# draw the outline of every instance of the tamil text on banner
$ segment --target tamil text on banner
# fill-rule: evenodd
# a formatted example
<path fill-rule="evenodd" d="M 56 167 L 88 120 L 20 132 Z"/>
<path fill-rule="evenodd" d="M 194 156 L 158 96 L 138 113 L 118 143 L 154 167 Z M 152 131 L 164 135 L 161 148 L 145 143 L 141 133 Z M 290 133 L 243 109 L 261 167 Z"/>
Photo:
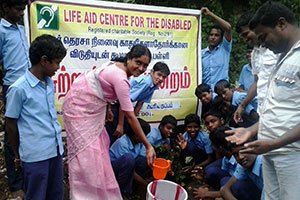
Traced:
<path fill-rule="evenodd" d="M 178 119 L 183 119 L 187 113 L 195 113 L 197 103 L 194 93 L 195 88 L 198 82 L 199 64 L 198 57 L 201 45 L 199 41 L 200 31 L 200 11 L 196 10 L 191 10 L 117 3 L 98 1 L 70 1 L 66 0 L 56 1 L 32 1 L 29 7 L 29 32 L 31 41 L 41 34 L 51 34 L 61 40 L 67 49 L 67 54 L 61 64 L 60 69 L 53 78 L 55 85 L 55 98 L 57 110 L 61 118 L 61 107 L 63 100 L 73 81 L 80 73 L 99 66 L 113 58 L 120 56 L 124 56 L 134 44 L 143 44 L 147 46 L 152 53 L 152 60 L 148 68 L 147 73 L 151 70 L 154 64 L 159 61 L 165 62 L 170 67 L 171 73 L 166 80 L 154 94 L 151 103 L 145 103 L 141 111 L 140 116 L 150 122 L 160 121 L 163 115 L 170 114 L 174 115 Z"/>

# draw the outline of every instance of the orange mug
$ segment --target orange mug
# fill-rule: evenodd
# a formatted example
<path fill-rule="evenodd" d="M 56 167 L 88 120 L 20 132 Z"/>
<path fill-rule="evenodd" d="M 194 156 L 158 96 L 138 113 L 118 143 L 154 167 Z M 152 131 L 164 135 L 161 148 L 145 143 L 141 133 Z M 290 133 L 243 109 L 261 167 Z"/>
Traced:
<path fill-rule="evenodd" d="M 168 160 L 162 158 L 158 158 L 154 160 L 152 167 L 153 173 L 153 177 L 156 179 L 164 179 L 166 177 L 167 173 L 167 172 L 171 170 L 171 162 L 172 161 Z"/>

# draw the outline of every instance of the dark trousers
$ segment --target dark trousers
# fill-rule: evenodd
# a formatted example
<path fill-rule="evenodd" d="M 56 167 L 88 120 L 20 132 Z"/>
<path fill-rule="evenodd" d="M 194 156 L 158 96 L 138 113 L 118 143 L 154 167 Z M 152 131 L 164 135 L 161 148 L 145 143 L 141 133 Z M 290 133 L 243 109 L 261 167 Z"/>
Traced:
<path fill-rule="evenodd" d="M 129 154 L 125 154 L 119 158 L 111 162 L 112 164 L 113 170 L 115 174 L 117 182 L 118 182 L 120 189 L 122 193 L 126 193 L 131 194 L 132 192 L 132 185 L 134 172 L 135 166 L 135 161 L 134 156 L 128 153 Z"/>
<path fill-rule="evenodd" d="M 22 169 L 20 169 L 16 171 L 14 165 L 14 161 L 15 157 L 9 141 L 8 138 L 7 132 L 5 130 L 4 141 L 4 153 L 6 168 L 6 174 L 7 172 L 9 190 L 12 192 L 17 191 L 23 189 L 23 173 Z M 2 96 L 3 94 L 4 104 L 6 104 L 6 93 L 9 86 L 7 86 L 3 85 Z"/>
<path fill-rule="evenodd" d="M 239 200 L 260 200 L 262 191 L 260 191 L 254 183 L 249 179 L 245 180 L 238 180 L 232 185 L 231 190 L 232 193 L 234 197 L 235 197 Z M 228 180 L 225 181 L 227 182 L 230 178 L 231 177 L 227 177 Z"/>
<path fill-rule="evenodd" d="M 26 200 L 63 200 L 63 191 L 64 187 L 63 182 L 63 165 L 62 156 L 58 154 L 58 156 L 42 161 L 30 163 L 22 162 L 24 173 L 24 188 L 26 196 Z"/>
<path fill-rule="evenodd" d="M 128 153 L 126 154 L 125 154 L 119 158 L 111 162 L 112 164 L 113 170 L 115 174 L 118 183 L 121 191 L 123 193 L 132 194 L 133 177 L 135 171 L 138 174 L 143 178 L 150 177 L 151 173 L 151 171 L 147 164 L 147 162 L 146 157 L 140 156 L 136 158 L 132 155 Z"/>
<path fill-rule="evenodd" d="M 183 156 L 184 160 L 186 156 L 192 156 L 195 162 L 195 164 L 198 164 L 202 162 L 207 159 L 207 155 L 206 152 L 197 147 L 194 141 L 190 141 L 190 143 L 189 141 L 186 149 L 183 154 Z"/>
<path fill-rule="evenodd" d="M 220 187 L 224 186 L 228 180 L 227 178 L 226 181 L 222 180 L 226 177 L 231 177 L 231 175 L 227 172 L 223 170 L 222 169 L 222 159 L 219 159 L 215 161 L 207 166 L 206 165 L 205 172 L 205 182 L 216 189 L 220 189 Z"/>

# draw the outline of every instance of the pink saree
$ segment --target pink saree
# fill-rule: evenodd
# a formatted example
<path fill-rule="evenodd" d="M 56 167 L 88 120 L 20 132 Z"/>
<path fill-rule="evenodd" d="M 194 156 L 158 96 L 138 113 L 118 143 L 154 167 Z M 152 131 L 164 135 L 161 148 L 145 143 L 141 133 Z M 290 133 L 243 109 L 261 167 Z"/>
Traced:
<path fill-rule="evenodd" d="M 122 199 L 121 193 L 112 168 L 109 156 L 109 137 L 104 127 L 107 103 L 103 96 L 103 92 L 99 83 L 97 76 L 103 68 L 98 68 L 96 69 L 85 73 L 79 76 L 74 82 L 64 101 L 63 108 L 63 113 L 64 123 L 67 135 L 67 139 L 69 167 L 70 198 L 73 200 L 81 200 L 85 199 L 92 200 L 118 200 Z"/>

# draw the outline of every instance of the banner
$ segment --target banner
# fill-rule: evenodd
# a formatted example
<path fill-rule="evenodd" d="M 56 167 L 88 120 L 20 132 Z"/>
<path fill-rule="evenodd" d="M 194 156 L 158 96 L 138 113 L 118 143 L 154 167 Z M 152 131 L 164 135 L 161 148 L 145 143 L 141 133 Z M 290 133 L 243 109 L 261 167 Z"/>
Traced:
<path fill-rule="evenodd" d="M 164 62 L 169 66 L 171 73 L 157 91 L 155 91 L 151 103 L 145 103 L 139 115 L 149 122 L 155 122 L 160 121 L 163 116 L 167 114 L 172 114 L 178 119 L 183 119 L 188 113 L 195 113 L 197 104 L 197 100 L 194 94 L 198 81 L 199 73 L 201 78 L 200 55 L 201 51 L 200 22 L 200 10 L 179 9 L 163 7 L 145 6 L 133 4 L 128 4 L 97 1 L 71 1 L 67 0 L 53 1 L 48 1 L 36 0 L 31 3 L 29 7 L 29 32 L 31 41 L 41 34 L 51 34 L 61 40 L 67 49 L 67 55 L 62 61 L 60 69 L 53 78 L 55 85 L 55 98 L 58 115 L 61 119 L 61 106 L 65 96 L 74 80 L 80 73 L 102 65 L 104 63 L 117 56 L 124 56 L 131 48 L 134 44 L 142 44 L 147 46 L 150 50 L 152 54 L 152 60 L 147 70 L 148 74 L 156 62 L 160 61 Z"/>

